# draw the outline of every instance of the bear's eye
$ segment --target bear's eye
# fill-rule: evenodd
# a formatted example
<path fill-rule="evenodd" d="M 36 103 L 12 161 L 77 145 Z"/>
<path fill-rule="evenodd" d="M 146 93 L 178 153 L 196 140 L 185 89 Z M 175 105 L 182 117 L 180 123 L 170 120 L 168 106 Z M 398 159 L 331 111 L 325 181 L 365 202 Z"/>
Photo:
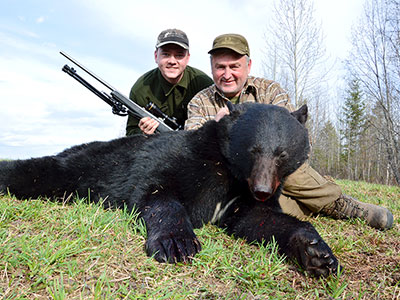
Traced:
<path fill-rule="evenodd" d="M 279 160 L 284 161 L 282 160 L 287 160 L 289 156 L 287 152 L 286 151 L 282 151 L 279 156 Z"/>
<path fill-rule="evenodd" d="M 286 151 L 282 151 L 277 157 L 276 161 L 276 165 L 279 166 L 280 166 L 288 160 L 289 156 L 287 152 Z"/>

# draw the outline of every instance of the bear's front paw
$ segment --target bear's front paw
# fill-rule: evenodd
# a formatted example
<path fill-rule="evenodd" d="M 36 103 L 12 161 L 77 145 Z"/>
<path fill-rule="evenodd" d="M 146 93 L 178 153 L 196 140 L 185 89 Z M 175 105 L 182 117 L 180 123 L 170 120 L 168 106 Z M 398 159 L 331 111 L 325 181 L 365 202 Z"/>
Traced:
<path fill-rule="evenodd" d="M 291 240 L 291 245 L 294 252 L 296 252 L 295 257 L 308 274 L 315 276 L 326 276 L 336 273 L 339 265 L 329 246 L 324 242 L 317 232 L 311 232 L 307 230 L 299 230 Z"/>
<path fill-rule="evenodd" d="M 177 263 L 178 262 L 190 262 L 194 255 L 200 251 L 201 251 L 201 244 L 193 233 L 193 236 L 188 236 L 186 237 L 182 236 L 176 237 L 172 236 L 166 237 L 159 237 L 157 238 L 151 237 L 147 240 L 146 245 L 146 251 L 149 256 L 153 256 L 159 262 Z"/>

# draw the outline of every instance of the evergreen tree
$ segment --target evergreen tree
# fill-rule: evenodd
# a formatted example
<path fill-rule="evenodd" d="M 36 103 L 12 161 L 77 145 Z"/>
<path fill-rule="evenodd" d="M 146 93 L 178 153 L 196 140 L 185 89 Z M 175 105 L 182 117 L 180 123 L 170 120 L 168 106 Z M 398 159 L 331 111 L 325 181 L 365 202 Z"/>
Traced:
<path fill-rule="evenodd" d="M 358 80 L 352 80 L 349 84 L 346 100 L 342 108 L 342 115 L 340 119 L 342 127 L 340 131 L 343 148 L 342 158 L 347 166 L 347 177 L 350 179 L 358 179 L 359 167 L 358 153 L 361 151 L 362 141 L 363 134 L 366 128 L 366 106 L 362 98 L 362 93 L 360 88 L 360 84 Z"/>

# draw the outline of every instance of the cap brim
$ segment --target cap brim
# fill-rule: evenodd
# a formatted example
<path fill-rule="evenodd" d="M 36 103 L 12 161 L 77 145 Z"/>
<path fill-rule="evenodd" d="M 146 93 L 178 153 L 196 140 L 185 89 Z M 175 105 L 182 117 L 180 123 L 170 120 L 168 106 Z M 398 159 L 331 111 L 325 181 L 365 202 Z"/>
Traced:
<path fill-rule="evenodd" d="M 216 51 L 222 49 L 227 49 L 232 51 L 238 54 L 243 55 L 248 55 L 248 53 L 241 51 L 236 50 L 238 49 L 234 49 L 230 47 L 223 46 L 221 47 L 216 47 L 212 49 L 209 52 L 208 50 L 208 54 L 211 54 Z"/>
<path fill-rule="evenodd" d="M 187 50 L 190 48 L 186 45 L 182 43 L 175 41 L 165 41 L 167 42 L 163 42 L 156 45 L 156 48 L 158 48 L 168 44 L 175 44 Z"/>

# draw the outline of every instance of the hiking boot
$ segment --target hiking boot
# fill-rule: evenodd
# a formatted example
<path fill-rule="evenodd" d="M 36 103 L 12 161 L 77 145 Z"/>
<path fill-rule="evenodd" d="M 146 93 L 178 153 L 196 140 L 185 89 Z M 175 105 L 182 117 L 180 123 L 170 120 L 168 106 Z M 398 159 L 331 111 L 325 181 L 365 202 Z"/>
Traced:
<path fill-rule="evenodd" d="M 364 220 L 372 227 L 379 229 L 388 229 L 392 227 L 393 223 L 393 216 L 391 212 L 386 208 L 375 205 L 374 204 L 364 203 L 344 194 L 342 194 L 336 201 L 324 207 L 320 212 L 337 219 L 360 218 Z"/>

